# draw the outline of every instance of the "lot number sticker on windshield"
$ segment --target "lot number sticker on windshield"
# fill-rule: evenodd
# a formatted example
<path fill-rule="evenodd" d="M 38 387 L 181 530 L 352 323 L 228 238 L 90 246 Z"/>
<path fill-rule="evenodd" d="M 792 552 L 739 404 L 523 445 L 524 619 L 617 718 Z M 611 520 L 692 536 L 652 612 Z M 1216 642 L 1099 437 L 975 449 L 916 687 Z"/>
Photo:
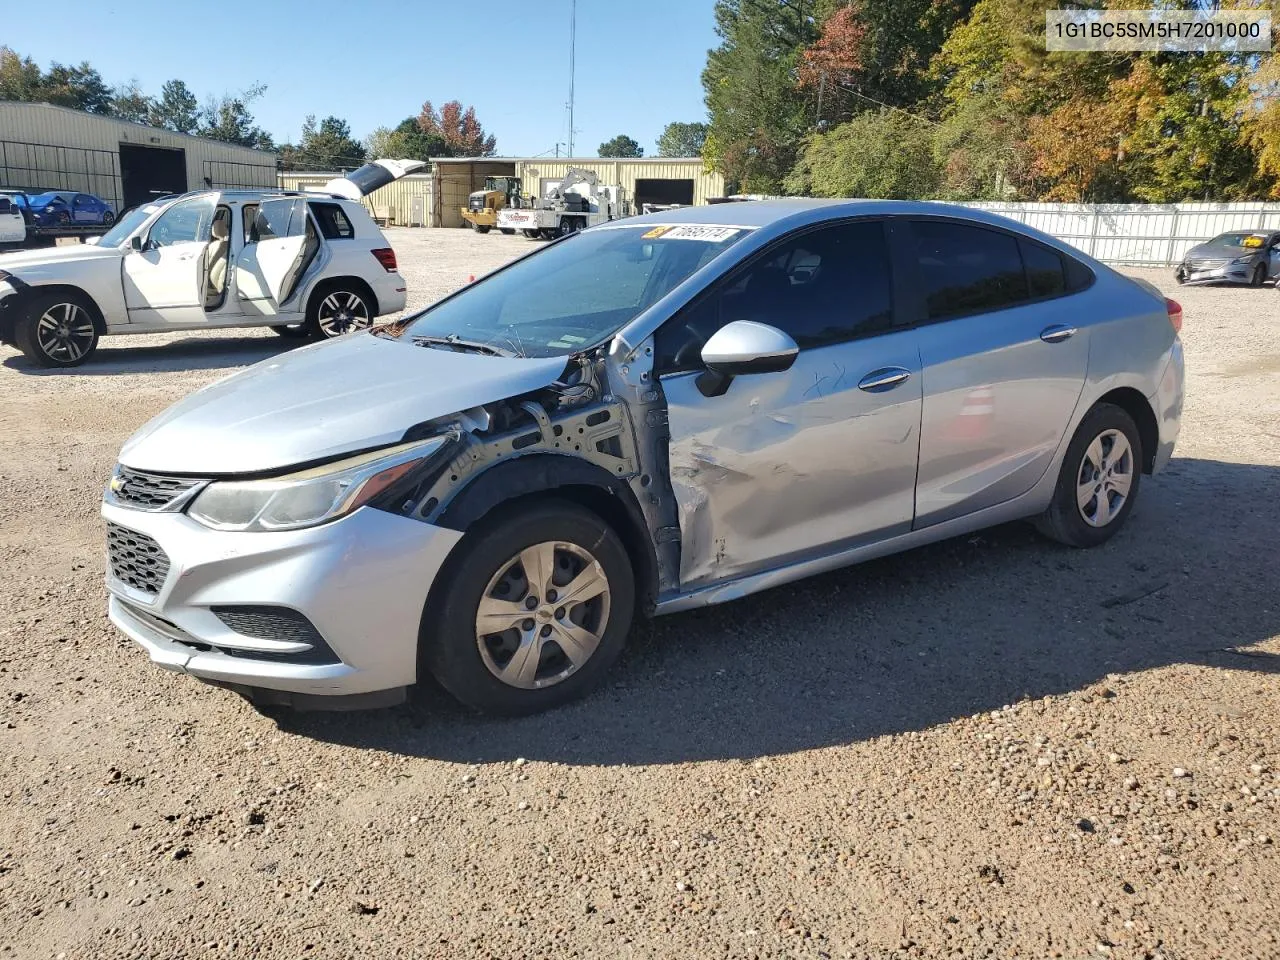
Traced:
<path fill-rule="evenodd" d="M 681 225 L 679 226 L 655 228 L 643 235 L 641 239 L 651 239 L 660 238 L 666 240 L 693 240 L 717 243 L 728 240 L 740 232 L 740 228 L 732 227 L 705 226 L 695 225 Z"/>

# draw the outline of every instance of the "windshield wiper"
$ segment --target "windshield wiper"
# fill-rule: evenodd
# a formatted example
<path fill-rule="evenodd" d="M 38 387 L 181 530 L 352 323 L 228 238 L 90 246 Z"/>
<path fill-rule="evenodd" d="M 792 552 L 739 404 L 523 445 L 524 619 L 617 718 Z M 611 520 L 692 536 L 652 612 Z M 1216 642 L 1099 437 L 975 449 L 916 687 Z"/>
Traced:
<path fill-rule="evenodd" d="M 457 349 L 461 351 L 471 351 L 488 355 L 502 357 L 515 357 L 520 355 L 513 351 L 504 349 L 487 343 L 462 339 L 455 334 L 450 334 L 444 337 L 420 335 L 412 337 L 412 341 L 415 345 L 426 346 L 443 346 Z"/>

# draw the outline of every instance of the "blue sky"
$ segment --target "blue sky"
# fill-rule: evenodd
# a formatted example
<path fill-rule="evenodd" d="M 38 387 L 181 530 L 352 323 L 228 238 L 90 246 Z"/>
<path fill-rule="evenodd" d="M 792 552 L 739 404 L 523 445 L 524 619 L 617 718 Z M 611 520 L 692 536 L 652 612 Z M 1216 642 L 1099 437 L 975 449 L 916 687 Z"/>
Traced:
<path fill-rule="evenodd" d="M 267 84 L 266 94 L 251 107 L 258 123 L 280 141 L 296 141 L 306 113 L 346 118 L 357 138 L 416 114 L 424 100 L 473 104 L 486 131 L 497 135 L 500 155 L 538 155 L 567 140 L 569 0 L 483 0 L 463 4 L 430 0 L 257 0 L 212 4 L 146 0 L 58 0 L 55 17 L 46 3 L 8 3 L 1 41 L 47 68 L 51 60 L 75 64 L 87 58 L 112 86 L 135 79 L 146 93 L 156 94 L 167 79 L 182 78 L 198 97 Z M 666 122 L 706 119 L 700 77 L 707 50 L 716 44 L 711 0 L 577 0 L 576 155 L 593 156 L 599 143 L 621 132 L 637 138 L 648 154 L 656 152 L 654 141 Z"/>

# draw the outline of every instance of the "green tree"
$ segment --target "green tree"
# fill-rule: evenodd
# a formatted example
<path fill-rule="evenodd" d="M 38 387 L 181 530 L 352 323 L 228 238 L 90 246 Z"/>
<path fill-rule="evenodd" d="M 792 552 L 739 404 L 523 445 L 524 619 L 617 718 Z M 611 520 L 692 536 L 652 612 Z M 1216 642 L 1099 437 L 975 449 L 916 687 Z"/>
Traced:
<path fill-rule="evenodd" d="M 433 157 L 446 156 L 443 138 L 437 135 L 431 136 L 421 132 L 417 117 L 409 117 L 393 128 L 378 127 L 366 138 L 365 145 L 367 156 L 371 158 L 412 159 L 428 161 Z"/>
<path fill-rule="evenodd" d="M 141 123 L 148 123 L 155 105 L 153 100 L 142 92 L 135 80 L 117 87 L 111 101 L 111 114 L 119 118 Z"/>
<path fill-rule="evenodd" d="M 282 162 L 290 169 L 333 170 L 358 166 L 364 162 L 366 155 L 364 146 L 351 137 L 349 126 L 346 121 L 334 116 L 327 116 L 317 125 L 315 115 L 308 115 L 304 121 L 299 146 L 285 145 L 280 149 Z"/>
<path fill-rule="evenodd" d="M 201 111 L 199 135 L 212 139 L 265 150 L 274 150 L 274 144 L 269 133 L 255 125 L 253 116 L 247 106 L 265 93 L 265 85 L 257 85 L 236 95 L 227 94 L 209 99 Z"/>
<path fill-rule="evenodd" d="M 777 193 L 795 161 L 812 115 L 809 105 L 811 94 L 798 88 L 796 78 L 801 52 L 817 38 L 813 0 L 717 0 L 714 10 L 719 46 L 709 52 L 702 79 L 710 122 L 702 156 L 734 186 L 748 193 Z"/>
<path fill-rule="evenodd" d="M 865 112 L 825 133 L 812 134 L 806 141 L 800 159 L 784 183 L 788 193 L 826 197 L 848 197 L 886 199 L 920 199 L 935 196 L 942 182 L 941 170 L 932 153 L 933 126 L 924 120 L 896 111 Z"/>
<path fill-rule="evenodd" d="M 189 134 L 195 132 L 200 124 L 200 112 L 197 98 L 181 79 L 171 79 L 162 86 L 160 98 L 153 102 L 149 119 L 150 124 L 181 133 Z"/>
<path fill-rule="evenodd" d="M 657 139 L 658 155 L 662 157 L 700 157 L 707 137 L 708 127 L 706 123 L 698 122 L 673 122 L 667 124 Z"/>
<path fill-rule="evenodd" d="M 643 156 L 643 149 L 638 142 L 629 136 L 620 134 L 599 145 L 598 152 L 599 157 L 614 158 L 637 158 Z"/>
<path fill-rule="evenodd" d="M 41 80 L 38 99 L 45 102 L 97 114 L 110 114 L 112 110 L 112 93 L 96 69 L 86 61 L 74 66 L 53 63 Z"/>
<path fill-rule="evenodd" d="M 8 46 L 0 46 L 0 100 L 28 102 L 38 99 L 42 76 L 39 66 L 29 57 L 23 57 Z"/>

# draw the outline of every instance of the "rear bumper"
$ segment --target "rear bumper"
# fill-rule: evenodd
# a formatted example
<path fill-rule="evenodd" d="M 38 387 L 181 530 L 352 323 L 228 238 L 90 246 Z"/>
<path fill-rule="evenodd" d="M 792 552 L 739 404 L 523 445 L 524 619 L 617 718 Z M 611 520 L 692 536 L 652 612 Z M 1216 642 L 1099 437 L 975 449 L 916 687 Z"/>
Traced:
<path fill-rule="evenodd" d="M 407 285 L 403 277 L 397 272 L 387 273 L 385 278 L 380 278 L 374 290 L 377 301 L 378 315 L 383 315 L 399 313 L 406 307 Z"/>
<path fill-rule="evenodd" d="M 1168 361 L 1156 392 L 1149 399 L 1157 420 L 1159 439 L 1154 459 L 1152 472 L 1157 473 L 1169 462 L 1179 435 L 1184 398 L 1185 366 L 1183 348 L 1180 338 L 1175 338 Z"/>

